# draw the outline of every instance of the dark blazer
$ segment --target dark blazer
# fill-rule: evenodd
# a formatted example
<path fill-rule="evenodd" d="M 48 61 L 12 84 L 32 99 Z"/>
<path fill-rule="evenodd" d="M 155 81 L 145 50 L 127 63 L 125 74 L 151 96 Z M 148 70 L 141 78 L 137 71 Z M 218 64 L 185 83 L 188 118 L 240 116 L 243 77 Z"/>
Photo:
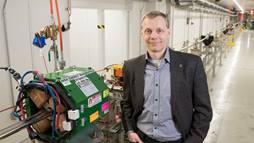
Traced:
<path fill-rule="evenodd" d="M 185 53 L 174 51 L 170 49 L 169 52 L 170 52 L 171 94 L 171 102 L 173 119 L 177 128 L 182 134 L 184 143 L 202 143 L 207 134 L 210 124 L 212 117 L 212 111 L 208 89 L 206 74 L 200 57 L 193 55 Z M 128 130 L 137 131 L 137 120 L 138 116 L 142 113 L 144 101 L 144 76 L 146 60 L 145 59 L 145 54 L 138 57 L 124 62 L 124 98 L 121 103 L 122 111 L 122 119 L 125 131 L 130 131 Z"/>

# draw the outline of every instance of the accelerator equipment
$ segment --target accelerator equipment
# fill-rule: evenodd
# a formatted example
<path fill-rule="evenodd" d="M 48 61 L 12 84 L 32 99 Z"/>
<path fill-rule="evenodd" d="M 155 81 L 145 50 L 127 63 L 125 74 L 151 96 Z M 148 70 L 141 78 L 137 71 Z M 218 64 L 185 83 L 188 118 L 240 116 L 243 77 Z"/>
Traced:
<path fill-rule="evenodd" d="M 0 139 L 4 138 L 13 134 L 24 128 L 26 128 L 30 138 L 39 140 L 45 142 L 77 143 L 80 142 L 102 142 L 103 134 L 98 128 L 97 123 L 100 120 L 109 112 L 109 89 L 100 76 L 91 68 L 70 67 L 65 69 L 47 74 L 45 76 L 36 71 L 28 71 L 21 77 L 19 87 L 19 93 L 16 105 L 15 112 L 12 113 L 21 121 L 4 129 L 0 130 Z M 28 79 L 28 75 L 32 75 L 32 79 L 25 83 L 25 79 Z"/>

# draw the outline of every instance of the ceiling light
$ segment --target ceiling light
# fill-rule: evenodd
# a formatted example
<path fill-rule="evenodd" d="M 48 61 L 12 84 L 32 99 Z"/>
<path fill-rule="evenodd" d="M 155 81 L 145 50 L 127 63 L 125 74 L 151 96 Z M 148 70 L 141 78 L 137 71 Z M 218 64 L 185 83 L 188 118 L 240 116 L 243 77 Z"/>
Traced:
<path fill-rule="evenodd" d="M 241 11 L 243 14 L 244 12 L 244 10 L 236 0 L 233 0 L 233 1 L 238 7 Z"/>

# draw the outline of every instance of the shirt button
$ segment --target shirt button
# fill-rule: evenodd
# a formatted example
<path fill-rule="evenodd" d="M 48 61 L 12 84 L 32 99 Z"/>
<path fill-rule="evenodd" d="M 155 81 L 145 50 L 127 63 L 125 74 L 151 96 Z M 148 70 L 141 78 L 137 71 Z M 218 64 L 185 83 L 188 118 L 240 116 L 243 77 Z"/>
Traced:
<path fill-rule="evenodd" d="M 155 99 L 155 101 L 158 101 L 158 99 Z"/>
<path fill-rule="evenodd" d="M 157 129 L 157 127 L 154 127 L 154 129 Z"/>
<path fill-rule="evenodd" d="M 153 114 L 156 116 L 157 116 L 157 114 Z"/>
<path fill-rule="evenodd" d="M 158 84 L 155 85 L 158 86 Z"/>

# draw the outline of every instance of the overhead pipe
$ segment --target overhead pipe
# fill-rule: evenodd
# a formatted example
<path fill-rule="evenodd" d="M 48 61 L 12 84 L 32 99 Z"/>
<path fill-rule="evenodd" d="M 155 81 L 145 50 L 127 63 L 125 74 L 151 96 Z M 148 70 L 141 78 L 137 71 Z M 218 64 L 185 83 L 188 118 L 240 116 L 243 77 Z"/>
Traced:
<path fill-rule="evenodd" d="M 231 14 L 232 14 L 234 13 L 230 10 L 216 4 L 203 0 L 196 0 L 196 3 L 200 3 L 205 4 L 214 8 L 215 9 L 230 13 Z"/>
<path fill-rule="evenodd" d="M 191 7 L 195 9 L 204 10 L 204 8 L 208 8 L 206 7 L 217 10 L 218 11 L 224 12 L 225 15 L 228 14 L 226 15 L 230 14 L 231 16 L 235 16 L 232 11 L 216 4 L 214 4 L 214 3 L 203 0 L 174 0 L 174 3 L 177 5 L 185 7 L 190 7 L 191 9 Z M 200 6 L 200 8 L 198 8 L 196 7 Z M 202 7 L 203 6 L 205 7 Z"/>

